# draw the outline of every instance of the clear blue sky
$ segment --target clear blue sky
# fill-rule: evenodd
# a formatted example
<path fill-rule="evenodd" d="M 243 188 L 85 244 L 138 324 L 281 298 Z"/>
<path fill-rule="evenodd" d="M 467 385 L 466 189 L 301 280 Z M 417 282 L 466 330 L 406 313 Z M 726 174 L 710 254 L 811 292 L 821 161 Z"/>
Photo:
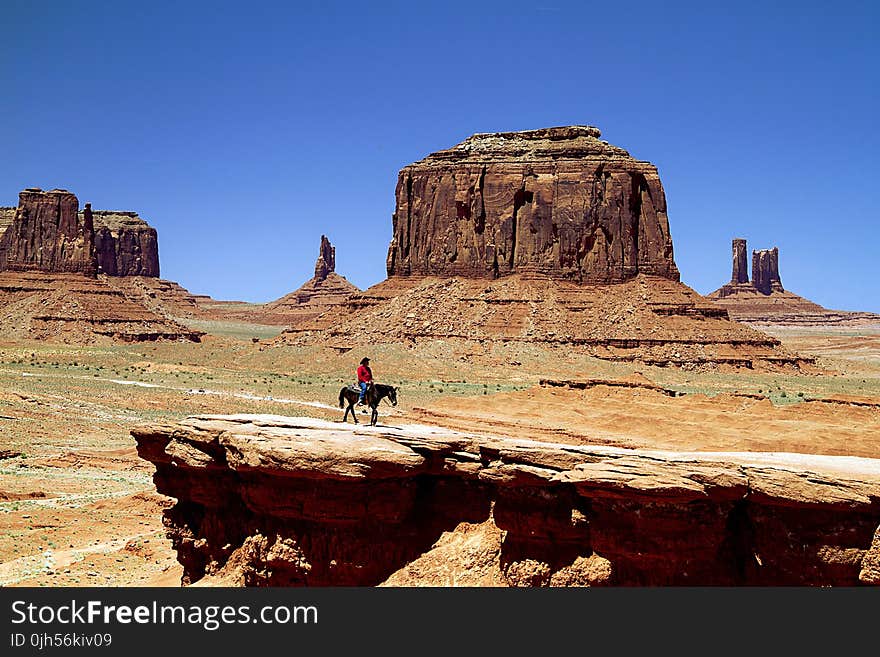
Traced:
<path fill-rule="evenodd" d="M 398 169 L 473 133 L 573 124 L 597 125 L 607 140 L 658 166 L 667 195 L 676 258 L 684 282 L 705 294 L 730 279 L 730 239 L 745 236 L 751 249 L 779 246 L 783 285 L 828 307 L 880 311 L 878 226 L 880 15 L 877 2 L 563 2 L 245 2 L 1 2 L 0 111 L 0 205 L 13 205 L 24 186 L 66 187 L 97 209 L 135 209 L 159 230 L 162 275 L 198 292 L 229 299 L 267 301 L 289 292 L 311 276 L 322 232 L 337 246 L 337 270 L 362 288 L 383 280 Z"/>

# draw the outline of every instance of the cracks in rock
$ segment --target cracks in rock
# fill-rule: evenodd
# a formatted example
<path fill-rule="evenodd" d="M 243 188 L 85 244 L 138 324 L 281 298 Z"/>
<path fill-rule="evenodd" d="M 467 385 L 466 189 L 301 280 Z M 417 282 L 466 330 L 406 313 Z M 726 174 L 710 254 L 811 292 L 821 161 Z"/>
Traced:
<path fill-rule="evenodd" d="M 527 203 L 532 203 L 534 200 L 534 192 L 525 190 L 525 181 L 523 181 L 521 188 L 514 194 L 514 204 L 512 218 L 511 245 L 509 251 L 508 262 L 511 272 L 514 269 L 517 243 L 518 221 L 519 210 Z"/>

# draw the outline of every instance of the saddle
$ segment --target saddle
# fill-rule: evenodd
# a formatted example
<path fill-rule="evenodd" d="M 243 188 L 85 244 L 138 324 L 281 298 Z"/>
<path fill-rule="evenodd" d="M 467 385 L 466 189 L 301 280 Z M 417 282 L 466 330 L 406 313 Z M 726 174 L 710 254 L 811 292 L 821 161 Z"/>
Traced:
<path fill-rule="evenodd" d="M 347 390 L 355 394 L 360 394 L 360 387 L 356 385 L 348 385 Z"/>

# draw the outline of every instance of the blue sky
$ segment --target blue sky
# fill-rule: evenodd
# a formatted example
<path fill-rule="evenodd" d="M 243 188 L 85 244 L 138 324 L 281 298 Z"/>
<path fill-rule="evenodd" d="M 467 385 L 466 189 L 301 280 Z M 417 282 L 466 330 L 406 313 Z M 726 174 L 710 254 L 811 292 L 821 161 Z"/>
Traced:
<path fill-rule="evenodd" d="M 0 6 L 0 82 L 0 205 L 13 205 L 24 186 L 66 187 L 97 209 L 134 209 L 159 230 L 162 276 L 218 298 L 266 301 L 289 292 L 311 276 L 322 232 L 337 247 L 337 270 L 362 288 L 383 280 L 398 169 L 471 134 L 573 124 L 597 125 L 607 140 L 658 166 L 666 191 L 676 259 L 684 282 L 705 294 L 730 279 L 730 238 L 746 237 L 751 249 L 778 246 L 784 287 L 829 307 L 880 312 L 878 277 L 878 90 L 880 9 L 877 2 L 547 2 L 249 3 L 25 2 L 6 0 Z"/>

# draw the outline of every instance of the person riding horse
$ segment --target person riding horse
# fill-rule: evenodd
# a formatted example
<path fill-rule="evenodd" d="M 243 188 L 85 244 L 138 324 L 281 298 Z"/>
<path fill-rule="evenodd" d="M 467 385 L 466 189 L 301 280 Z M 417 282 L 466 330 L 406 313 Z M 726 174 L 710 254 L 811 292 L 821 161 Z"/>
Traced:
<path fill-rule="evenodd" d="M 359 406 L 365 405 L 364 398 L 368 388 L 372 384 L 373 380 L 372 372 L 369 366 L 370 358 L 364 357 L 361 361 L 356 373 L 357 377 L 358 385 L 360 389 L 360 393 L 357 404 Z"/>
<path fill-rule="evenodd" d="M 373 383 L 368 390 L 365 397 L 366 404 L 372 409 L 370 424 L 375 425 L 378 418 L 378 405 L 383 399 L 387 399 L 393 407 L 398 403 L 397 393 L 399 388 L 379 383 Z M 346 408 L 342 421 L 345 422 L 350 414 L 354 423 L 359 424 L 354 407 L 359 397 L 358 390 L 352 386 L 346 385 L 341 388 L 338 399 L 340 408 Z"/>

